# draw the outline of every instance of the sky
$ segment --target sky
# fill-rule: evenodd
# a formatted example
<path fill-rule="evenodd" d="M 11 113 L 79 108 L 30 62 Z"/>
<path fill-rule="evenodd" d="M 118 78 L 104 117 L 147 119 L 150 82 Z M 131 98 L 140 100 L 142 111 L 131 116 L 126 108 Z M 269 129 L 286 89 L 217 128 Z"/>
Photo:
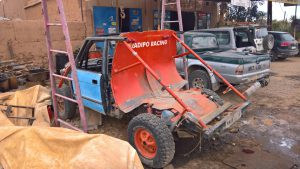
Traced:
<path fill-rule="evenodd" d="M 295 15 L 295 8 L 294 6 L 290 7 L 285 7 L 283 3 L 272 2 L 274 3 L 272 3 L 273 5 L 273 19 L 279 20 L 283 20 L 284 18 L 284 11 L 286 11 L 286 16 L 288 20 L 290 17 Z M 267 2 L 265 1 L 263 5 L 259 6 L 259 10 L 262 11 L 267 12 Z M 297 15 L 297 19 L 300 19 L 300 5 L 298 6 Z"/>

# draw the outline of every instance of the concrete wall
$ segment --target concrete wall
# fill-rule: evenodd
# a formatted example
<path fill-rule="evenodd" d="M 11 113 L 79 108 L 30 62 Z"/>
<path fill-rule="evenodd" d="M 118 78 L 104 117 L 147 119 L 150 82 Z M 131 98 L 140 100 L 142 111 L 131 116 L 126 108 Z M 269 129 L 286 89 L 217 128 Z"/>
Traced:
<path fill-rule="evenodd" d="M 4 17 L 4 10 L 3 1 L 0 1 L 0 17 Z"/>
<path fill-rule="evenodd" d="M 21 19 L 25 19 L 25 15 L 23 7 L 24 7 L 24 4 L 23 0 L 2 0 L 2 3 L 5 8 L 3 9 L 2 10 L 2 16 L 0 11 L 0 16 L 6 17 L 8 18 Z"/>
<path fill-rule="evenodd" d="M 42 8 L 41 3 L 37 3 L 40 1 L 38 0 L 23 0 L 25 1 L 24 8 L 25 19 L 30 20 L 38 20 L 43 19 L 42 12 Z M 66 17 L 68 21 L 76 22 L 81 21 L 82 21 L 81 12 L 78 0 L 63 0 Z M 50 20 L 54 21 L 58 21 L 60 20 L 57 7 L 56 0 L 49 0 L 47 1 L 48 9 L 48 13 Z"/>
<path fill-rule="evenodd" d="M 33 61 L 36 65 L 48 67 L 48 63 L 45 38 L 44 33 L 44 27 L 42 21 L 36 21 L 28 20 L 24 21 L 20 20 L 21 21 L 0 21 L 0 59 L 12 59 L 24 61 Z M 86 32 L 84 23 L 80 22 L 69 22 L 69 26 L 73 48 L 80 47 L 83 40 L 86 37 L 85 30 Z M 63 35 L 60 28 L 56 26 L 56 28 L 51 29 L 53 48 L 63 50 L 65 50 L 64 36 Z"/>
<path fill-rule="evenodd" d="M 42 8 L 40 0 L 2 0 L 0 3 L 0 16 L 5 16 L 6 18 L 13 19 L 35 20 L 39 20 L 43 19 L 42 12 Z M 68 21 L 77 22 L 82 20 L 79 0 L 63 0 L 66 16 Z M 48 10 L 49 16 L 52 21 L 58 21 L 59 19 L 58 11 L 57 7 L 56 0 L 48 0 Z"/>

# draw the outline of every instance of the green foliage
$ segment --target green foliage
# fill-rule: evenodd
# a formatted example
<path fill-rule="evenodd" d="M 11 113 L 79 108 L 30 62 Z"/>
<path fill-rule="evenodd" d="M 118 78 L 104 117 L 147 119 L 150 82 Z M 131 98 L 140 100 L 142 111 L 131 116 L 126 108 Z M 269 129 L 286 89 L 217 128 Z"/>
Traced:
<path fill-rule="evenodd" d="M 293 17 L 291 17 L 291 19 L 289 21 L 285 20 L 279 20 L 281 21 L 275 20 L 273 20 L 272 23 L 272 30 L 275 31 L 289 32 L 292 35 L 294 35 L 294 30 L 292 25 Z M 300 37 L 300 32 L 296 32 L 296 39 L 299 39 Z"/>
<path fill-rule="evenodd" d="M 292 30 L 291 26 L 291 22 L 285 21 L 287 20 L 283 20 L 277 21 L 278 20 L 273 20 L 272 25 L 272 30 L 277 31 L 290 32 L 291 34 L 293 30 Z"/>
<path fill-rule="evenodd" d="M 266 16 L 266 13 L 258 10 L 258 5 L 264 2 L 262 1 L 264 0 L 258 0 L 260 1 L 251 2 L 251 7 L 247 8 L 239 6 L 228 5 L 228 10 L 226 18 L 227 21 L 244 22 L 255 22 L 262 18 Z"/>

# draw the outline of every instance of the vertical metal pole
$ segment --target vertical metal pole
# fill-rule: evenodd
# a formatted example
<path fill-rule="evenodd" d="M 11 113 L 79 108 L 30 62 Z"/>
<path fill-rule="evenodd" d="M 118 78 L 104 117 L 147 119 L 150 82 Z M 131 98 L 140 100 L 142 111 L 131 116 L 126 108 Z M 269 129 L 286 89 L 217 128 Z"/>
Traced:
<path fill-rule="evenodd" d="M 267 3 L 268 3 L 267 18 L 267 20 L 268 30 L 272 30 L 272 1 L 268 1 Z"/>
<path fill-rule="evenodd" d="M 165 17 L 166 13 L 165 8 L 166 0 L 162 0 L 161 16 L 161 30 L 164 30 L 165 26 L 164 24 L 165 22 Z"/>
<path fill-rule="evenodd" d="M 67 24 L 67 21 L 65 16 L 63 4 L 62 0 L 57 0 L 58 10 L 59 8 L 60 17 L 62 25 L 63 32 L 64 34 L 66 47 L 68 54 L 69 62 L 71 66 L 72 70 L 72 77 L 74 81 L 75 87 L 76 99 L 77 101 L 80 114 L 81 121 L 84 132 L 87 132 L 87 123 L 83 105 L 83 103 L 79 85 L 78 78 L 73 51 L 71 43 L 70 36 Z"/>
<path fill-rule="evenodd" d="M 84 18 L 83 9 L 83 0 L 80 0 L 80 9 L 81 7 L 80 11 L 81 9 L 81 14 L 82 22 L 84 22 Z"/>
<path fill-rule="evenodd" d="M 182 13 L 180 0 L 176 0 L 177 6 L 178 19 L 179 23 L 179 29 L 181 32 L 180 37 L 181 41 L 185 42 L 184 41 L 184 39 L 183 30 L 184 32 L 183 26 Z M 187 59 L 185 55 L 183 58 L 183 67 L 185 80 L 188 82 L 188 72 Z M 185 49 L 182 45 L 182 52 L 185 53 Z M 187 83 L 186 88 L 189 89 L 189 83 Z"/>
<path fill-rule="evenodd" d="M 194 13 L 195 19 L 194 26 L 194 30 L 197 30 L 198 19 L 197 8 L 197 0 L 195 0 L 194 7 Z"/>
<path fill-rule="evenodd" d="M 158 21 L 162 21 L 161 20 L 161 16 L 162 18 L 161 11 L 161 0 L 157 0 L 157 11 L 158 19 L 157 17 Z M 158 25 L 157 26 L 157 30 L 160 30 L 161 28 L 161 24 L 159 22 L 157 23 Z"/>
<path fill-rule="evenodd" d="M 54 116 L 55 125 L 57 126 L 58 124 L 58 112 L 57 103 L 57 99 L 55 95 L 56 91 L 56 84 L 55 79 L 52 75 L 54 72 L 54 65 L 52 52 L 49 50 L 52 49 L 52 46 L 50 33 L 50 29 L 48 25 L 49 23 L 48 9 L 46 0 L 43 0 L 41 1 L 42 5 L 42 10 L 44 19 L 45 35 L 46 37 L 47 53 L 49 65 L 49 70 L 52 95 L 53 102 Z"/>
<path fill-rule="evenodd" d="M 297 17 L 297 13 L 298 3 L 295 8 L 295 12 L 294 21 L 294 37 L 296 40 L 296 23 Z"/>
<path fill-rule="evenodd" d="M 120 20 L 120 12 L 119 14 L 120 10 L 119 12 L 120 9 L 119 4 L 119 0 L 116 0 L 116 7 L 115 5 L 116 9 L 116 32 L 119 33 L 120 33 L 122 28 L 120 28 L 120 22 L 123 22 L 121 21 Z"/>

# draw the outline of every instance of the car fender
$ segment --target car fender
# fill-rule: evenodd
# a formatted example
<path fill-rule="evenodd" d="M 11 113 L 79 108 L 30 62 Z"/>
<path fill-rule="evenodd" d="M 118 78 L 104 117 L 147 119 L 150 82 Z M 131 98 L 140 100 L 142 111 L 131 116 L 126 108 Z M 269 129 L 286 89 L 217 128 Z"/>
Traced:
<path fill-rule="evenodd" d="M 194 70 L 198 70 L 200 69 L 204 70 L 209 74 L 212 86 L 212 89 L 215 91 L 219 89 L 220 88 L 220 84 L 217 80 L 217 79 L 212 71 L 210 70 L 203 64 L 198 60 L 194 59 L 188 59 L 188 70 L 189 72 Z"/>

